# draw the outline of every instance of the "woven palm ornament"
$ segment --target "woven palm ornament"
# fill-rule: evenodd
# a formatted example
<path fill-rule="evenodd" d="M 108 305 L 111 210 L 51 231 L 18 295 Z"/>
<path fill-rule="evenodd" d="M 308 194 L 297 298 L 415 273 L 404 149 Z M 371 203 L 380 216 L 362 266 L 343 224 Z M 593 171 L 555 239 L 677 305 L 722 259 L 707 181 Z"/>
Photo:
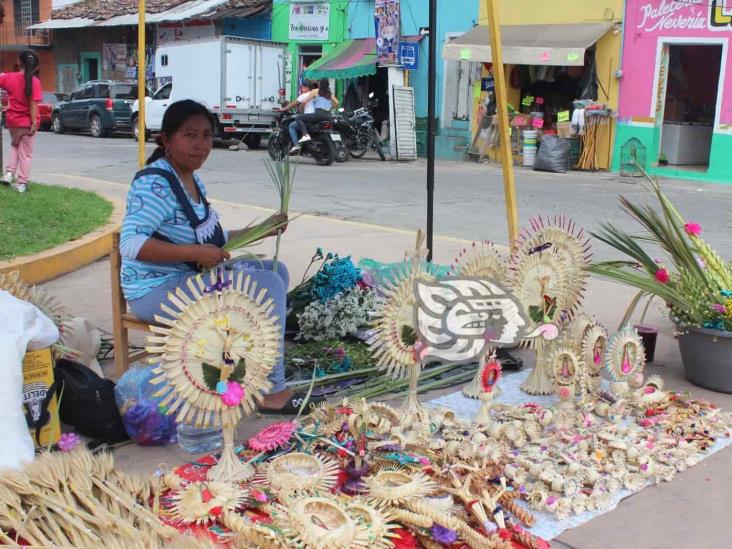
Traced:
<path fill-rule="evenodd" d="M 645 353 L 642 339 L 634 328 L 625 327 L 611 339 L 606 355 L 605 367 L 613 382 L 622 385 L 617 388 L 623 390 L 622 384 L 639 387 L 643 384 L 644 378 L 643 373 L 646 362 Z"/>
<path fill-rule="evenodd" d="M 280 352 L 280 332 L 277 319 L 271 316 L 274 306 L 265 289 L 257 287 L 257 283 L 240 272 L 233 273 L 231 282 L 223 282 L 221 271 L 205 274 L 187 281 L 192 298 L 179 288 L 167 296 L 171 306 L 163 304 L 162 308 L 171 318 L 155 317 L 162 327 L 151 326 L 155 335 L 148 338 L 151 346 L 146 349 L 154 356 L 149 361 L 159 364 L 154 370 L 156 377 L 151 382 L 164 385 L 158 393 L 162 397 L 161 406 L 167 406 L 170 414 L 177 414 L 177 421 L 202 427 L 223 425 L 224 449 L 219 464 L 209 471 L 209 480 L 240 480 L 253 475 L 253 469 L 242 464 L 234 451 L 233 439 L 237 424 L 243 415 L 249 415 L 271 386 L 268 377 Z"/>
<path fill-rule="evenodd" d="M 417 396 L 417 385 L 423 364 L 419 356 L 420 346 L 417 335 L 414 317 L 415 302 L 414 283 L 417 279 L 434 279 L 421 266 L 427 251 L 424 247 L 425 236 L 418 230 L 414 251 L 409 262 L 397 273 L 395 282 L 386 282 L 383 291 L 385 296 L 380 309 L 374 313 L 373 334 L 367 343 L 377 362 L 377 367 L 395 379 L 409 376 L 409 392 L 404 408 L 410 412 L 419 412 L 423 408 Z"/>

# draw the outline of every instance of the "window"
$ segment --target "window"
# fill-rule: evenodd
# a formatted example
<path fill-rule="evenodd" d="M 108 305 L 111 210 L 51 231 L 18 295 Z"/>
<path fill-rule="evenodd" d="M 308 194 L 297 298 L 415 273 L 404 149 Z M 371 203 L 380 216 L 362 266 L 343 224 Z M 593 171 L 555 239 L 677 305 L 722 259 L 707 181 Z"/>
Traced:
<path fill-rule="evenodd" d="M 14 0 L 13 5 L 15 32 L 15 36 L 24 36 L 33 34 L 33 32 L 26 29 L 36 23 L 40 22 L 40 13 L 39 0 Z"/>
<path fill-rule="evenodd" d="M 89 86 L 85 86 L 81 91 L 79 97 L 79 99 L 83 100 L 86 99 L 90 99 L 94 97 L 94 87 L 90 85 Z"/>
<path fill-rule="evenodd" d="M 167 84 L 159 90 L 155 95 L 154 100 L 165 100 L 169 99 L 172 91 L 172 84 Z"/>
<path fill-rule="evenodd" d="M 104 84 L 100 85 L 96 85 L 96 97 L 101 98 L 109 98 L 110 96 L 110 89 L 108 85 L 102 85 Z"/>
<path fill-rule="evenodd" d="M 117 84 L 112 86 L 112 95 L 113 99 L 136 99 L 137 97 L 138 90 L 136 85 L 128 84 Z"/>
<path fill-rule="evenodd" d="M 160 59 L 161 66 L 167 66 L 169 61 L 168 56 L 167 54 L 163 54 Z"/>

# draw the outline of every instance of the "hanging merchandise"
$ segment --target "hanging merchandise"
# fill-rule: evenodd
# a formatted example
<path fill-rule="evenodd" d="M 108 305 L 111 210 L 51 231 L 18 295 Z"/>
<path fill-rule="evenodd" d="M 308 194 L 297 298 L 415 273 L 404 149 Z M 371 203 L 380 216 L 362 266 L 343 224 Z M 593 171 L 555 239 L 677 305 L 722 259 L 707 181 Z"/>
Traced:
<path fill-rule="evenodd" d="M 400 25 L 400 7 L 399 0 L 376 0 L 375 7 L 376 44 L 377 60 L 379 66 L 394 66 L 398 64 Z"/>

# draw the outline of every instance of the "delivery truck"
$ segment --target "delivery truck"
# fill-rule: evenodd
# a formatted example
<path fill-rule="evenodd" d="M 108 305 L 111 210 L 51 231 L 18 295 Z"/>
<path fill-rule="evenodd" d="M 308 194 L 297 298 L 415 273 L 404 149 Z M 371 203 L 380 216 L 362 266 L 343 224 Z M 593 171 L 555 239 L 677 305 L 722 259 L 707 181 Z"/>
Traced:
<path fill-rule="evenodd" d="M 269 133 L 278 110 L 283 100 L 286 87 L 285 76 L 286 44 L 224 36 L 192 41 L 183 41 L 160 45 L 155 54 L 155 75 L 158 88 L 146 101 L 145 137 L 160 131 L 165 110 L 171 103 L 185 99 L 193 99 L 205 105 L 211 113 L 216 139 L 243 138 L 251 146 L 258 146 L 262 136 Z M 136 101 L 132 108 L 131 122 L 135 138 L 139 138 L 138 105 Z"/>

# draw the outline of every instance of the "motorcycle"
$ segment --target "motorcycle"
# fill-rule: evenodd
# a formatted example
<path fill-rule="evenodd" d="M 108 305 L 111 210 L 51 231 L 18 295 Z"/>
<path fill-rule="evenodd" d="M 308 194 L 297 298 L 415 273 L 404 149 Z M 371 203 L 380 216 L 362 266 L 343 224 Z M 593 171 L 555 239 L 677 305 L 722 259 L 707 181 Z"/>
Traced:
<path fill-rule="evenodd" d="M 310 155 L 318 165 L 325 166 L 331 165 L 336 158 L 336 143 L 340 142 L 341 138 L 339 134 L 335 132 L 331 121 L 323 121 L 312 125 L 309 129 L 311 140 L 301 144 L 300 155 Z M 271 159 L 276 161 L 282 160 L 288 155 L 292 145 L 288 131 L 289 126 L 293 121 L 294 114 L 287 112 L 283 112 L 276 119 L 273 125 L 268 144 L 268 152 Z"/>
<path fill-rule="evenodd" d="M 364 107 L 357 109 L 351 113 L 340 113 L 334 116 L 334 126 L 341 136 L 344 146 L 353 158 L 362 158 L 370 148 L 374 149 L 377 153 L 382 161 L 387 160 L 381 144 L 380 136 L 375 127 L 375 121 L 370 111 L 379 103 L 374 100 L 369 103 L 368 107 Z"/>

